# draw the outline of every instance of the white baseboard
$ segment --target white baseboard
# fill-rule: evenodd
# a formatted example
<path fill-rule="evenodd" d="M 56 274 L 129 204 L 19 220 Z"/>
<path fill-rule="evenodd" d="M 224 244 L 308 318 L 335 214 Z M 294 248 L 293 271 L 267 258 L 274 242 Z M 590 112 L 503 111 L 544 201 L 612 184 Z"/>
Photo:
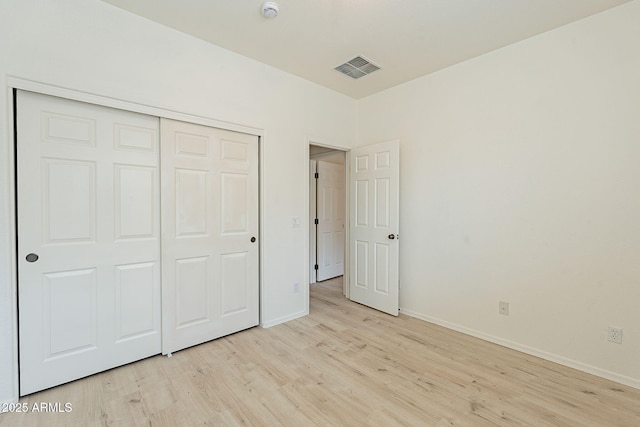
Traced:
<path fill-rule="evenodd" d="M 309 314 L 309 310 L 307 309 L 302 311 L 285 316 L 265 322 L 261 322 L 260 326 L 264 328 L 269 328 L 298 318 L 306 316 Z"/>
<path fill-rule="evenodd" d="M 577 361 L 547 352 L 498 337 L 445 321 L 418 313 L 411 310 L 401 308 L 400 313 L 431 323 L 459 332 L 518 351 L 572 368 L 635 388 L 640 390 L 640 379 L 637 379 L 622 375 Z"/>

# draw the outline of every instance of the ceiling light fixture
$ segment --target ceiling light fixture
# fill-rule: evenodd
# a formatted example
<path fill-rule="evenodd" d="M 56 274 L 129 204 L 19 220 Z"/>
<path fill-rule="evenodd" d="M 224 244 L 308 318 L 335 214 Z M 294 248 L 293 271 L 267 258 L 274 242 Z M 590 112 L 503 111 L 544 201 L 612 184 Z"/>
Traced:
<path fill-rule="evenodd" d="M 261 10 L 264 17 L 268 19 L 274 18 L 278 15 L 279 11 L 279 7 L 277 3 L 271 1 L 267 1 L 262 4 Z"/>

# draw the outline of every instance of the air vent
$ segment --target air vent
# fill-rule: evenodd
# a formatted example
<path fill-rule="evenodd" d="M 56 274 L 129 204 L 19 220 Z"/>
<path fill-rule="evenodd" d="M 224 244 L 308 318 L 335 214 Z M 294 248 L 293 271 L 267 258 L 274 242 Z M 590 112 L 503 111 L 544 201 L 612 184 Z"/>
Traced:
<path fill-rule="evenodd" d="M 345 63 L 335 67 L 335 70 L 348 76 L 354 79 L 357 79 L 364 76 L 372 73 L 380 69 L 380 67 L 372 63 L 368 60 L 360 56 L 358 56 Z"/>

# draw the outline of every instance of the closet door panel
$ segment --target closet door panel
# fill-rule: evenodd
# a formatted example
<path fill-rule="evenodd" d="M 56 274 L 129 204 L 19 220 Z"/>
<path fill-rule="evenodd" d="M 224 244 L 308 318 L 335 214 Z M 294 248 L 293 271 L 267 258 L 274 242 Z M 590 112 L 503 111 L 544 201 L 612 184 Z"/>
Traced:
<path fill-rule="evenodd" d="M 258 321 L 258 144 L 258 138 L 254 136 L 166 119 L 161 119 L 162 139 L 163 241 L 163 354 L 169 353 L 257 325 Z"/>

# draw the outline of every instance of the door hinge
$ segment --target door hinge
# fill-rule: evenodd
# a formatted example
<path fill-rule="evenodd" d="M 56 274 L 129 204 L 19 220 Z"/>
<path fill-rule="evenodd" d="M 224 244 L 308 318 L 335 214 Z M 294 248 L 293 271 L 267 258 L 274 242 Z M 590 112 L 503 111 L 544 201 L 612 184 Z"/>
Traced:
<path fill-rule="evenodd" d="M 314 224 L 317 225 L 319 224 L 319 220 L 317 219 L 318 218 L 314 219 Z"/>
<path fill-rule="evenodd" d="M 319 268 L 318 264 L 315 264 L 314 266 L 314 270 L 318 270 Z"/>
<path fill-rule="evenodd" d="M 317 180 L 319 178 L 319 174 L 317 171 L 314 175 L 314 176 Z"/>

